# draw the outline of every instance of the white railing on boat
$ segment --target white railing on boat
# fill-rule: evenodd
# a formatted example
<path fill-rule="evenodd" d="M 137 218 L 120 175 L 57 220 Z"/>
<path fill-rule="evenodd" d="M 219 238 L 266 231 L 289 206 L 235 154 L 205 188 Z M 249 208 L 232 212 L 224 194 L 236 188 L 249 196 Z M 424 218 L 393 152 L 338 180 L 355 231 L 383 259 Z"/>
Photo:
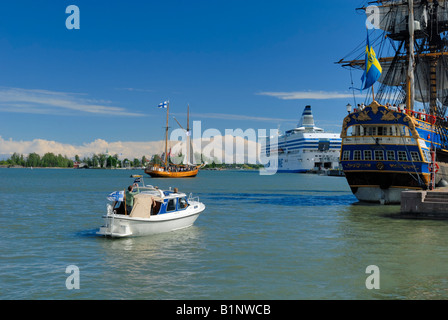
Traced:
<path fill-rule="evenodd" d="M 106 232 L 105 233 L 109 235 L 112 235 L 114 220 L 114 211 L 112 205 L 108 204 L 107 205 L 107 215 L 105 221 L 106 223 L 105 228 Z"/>
<path fill-rule="evenodd" d="M 197 196 L 195 197 L 194 198 L 192 193 L 190 193 L 187 200 L 188 200 L 189 204 L 191 202 L 199 202 L 199 197 Z"/>

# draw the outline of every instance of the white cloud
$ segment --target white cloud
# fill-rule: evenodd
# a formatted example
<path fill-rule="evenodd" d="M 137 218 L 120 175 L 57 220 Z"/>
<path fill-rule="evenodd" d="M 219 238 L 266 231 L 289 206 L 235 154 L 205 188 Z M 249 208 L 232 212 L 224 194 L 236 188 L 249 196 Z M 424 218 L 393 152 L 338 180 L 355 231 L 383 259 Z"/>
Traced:
<path fill-rule="evenodd" d="M 11 139 L 5 140 L 0 135 L 0 153 L 6 155 L 10 155 L 15 152 L 26 155 L 33 152 L 42 155 L 49 152 L 56 154 L 60 154 L 72 158 L 76 155 L 83 157 L 90 157 L 94 154 L 104 153 L 107 151 L 112 155 L 116 154 L 120 155 L 121 153 L 123 158 L 140 158 L 144 155 L 149 155 L 161 152 L 164 144 L 160 141 L 156 142 L 108 142 L 102 139 L 97 139 L 92 142 L 81 144 L 83 145 L 75 145 L 40 139 L 36 139 L 29 141 L 16 141 Z"/>
<path fill-rule="evenodd" d="M 127 159 L 140 158 L 143 156 L 150 157 L 155 154 L 160 154 L 164 152 L 165 146 L 164 141 L 155 141 L 141 142 L 125 141 L 109 142 L 102 139 L 97 139 L 91 142 L 80 145 L 75 145 L 40 139 L 36 139 L 29 141 L 18 141 L 11 139 L 5 140 L 0 135 L 0 154 L 4 156 L 8 157 L 14 153 L 22 154 L 26 156 L 31 153 L 36 153 L 42 156 L 46 153 L 60 154 L 72 158 L 77 154 L 80 158 L 87 157 L 92 157 L 93 154 L 108 153 L 112 155 L 118 154 L 120 159 L 129 158 Z M 214 157 L 221 162 L 226 162 L 226 159 L 231 159 L 247 161 L 255 164 L 260 147 L 257 142 L 251 141 L 239 136 L 215 136 L 211 139 L 196 139 L 193 141 L 195 153 L 200 153 L 201 150 L 209 159 Z M 181 153 L 183 144 L 176 141 L 171 141 L 169 145 L 173 155 Z M 234 147 L 230 150 L 226 150 L 225 145 L 225 141 L 231 141 Z"/>
<path fill-rule="evenodd" d="M 287 122 L 292 120 L 290 119 L 273 118 L 267 117 L 248 116 L 244 115 L 226 114 L 216 113 L 193 113 L 189 116 L 200 118 L 209 118 L 214 119 L 233 120 L 251 121 L 268 122 Z"/>
<path fill-rule="evenodd" d="M 122 90 L 131 92 L 135 92 L 152 93 L 156 91 L 154 90 L 146 89 L 134 88 L 128 87 L 130 88 L 116 88 L 116 90 Z"/>
<path fill-rule="evenodd" d="M 353 93 L 330 92 L 322 91 L 297 91 L 295 92 L 265 92 L 257 93 L 257 95 L 262 95 L 269 96 L 284 100 L 301 100 L 306 99 L 317 100 L 338 99 L 353 98 Z"/>
<path fill-rule="evenodd" d="M 123 108 L 119 107 L 109 106 L 110 101 L 88 99 L 85 94 L 49 91 L 47 90 L 0 87 L 0 111 L 9 112 L 25 113 L 48 114 L 55 114 L 57 113 L 66 115 L 71 114 L 85 113 L 105 115 L 124 116 L 145 116 L 142 114 L 130 112 Z"/>

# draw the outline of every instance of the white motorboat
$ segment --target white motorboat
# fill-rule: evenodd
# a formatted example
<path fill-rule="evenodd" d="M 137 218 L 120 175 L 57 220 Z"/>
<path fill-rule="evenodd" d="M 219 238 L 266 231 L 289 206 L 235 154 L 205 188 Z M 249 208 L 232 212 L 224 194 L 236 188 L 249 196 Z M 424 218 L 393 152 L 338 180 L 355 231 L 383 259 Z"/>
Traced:
<path fill-rule="evenodd" d="M 165 191 L 150 185 L 145 186 L 143 182 L 143 177 L 134 175 L 135 194 L 132 208 L 128 210 L 124 191 L 117 191 L 109 195 L 107 199 L 113 203 L 107 204 L 107 213 L 103 218 L 105 223 L 96 234 L 111 237 L 129 237 L 144 236 L 173 231 L 185 228 L 192 226 L 199 215 L 205 209 L 205 205 L 199 201 L 199 197 L 188 196 L 184 193 L 180 192 L 176 188 Z"/>

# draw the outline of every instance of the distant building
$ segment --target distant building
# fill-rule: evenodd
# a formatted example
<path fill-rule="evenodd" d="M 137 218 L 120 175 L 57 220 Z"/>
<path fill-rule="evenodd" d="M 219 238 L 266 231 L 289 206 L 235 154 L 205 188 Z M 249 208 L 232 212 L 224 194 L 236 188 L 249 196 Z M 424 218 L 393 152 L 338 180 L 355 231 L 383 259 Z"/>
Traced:
<path fill-rule="evenodd" d="M 86 163 L 75 161 L 73 165 L 73 168 L 76 169 L 84 169 L 88 168 L 88 165 Z"/>

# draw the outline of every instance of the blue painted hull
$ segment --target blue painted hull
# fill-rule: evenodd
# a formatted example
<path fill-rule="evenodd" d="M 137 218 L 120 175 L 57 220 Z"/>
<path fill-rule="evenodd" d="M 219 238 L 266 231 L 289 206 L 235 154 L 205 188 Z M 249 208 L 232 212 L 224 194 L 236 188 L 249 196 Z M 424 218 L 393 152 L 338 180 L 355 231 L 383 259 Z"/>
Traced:
<path fill-rule="evenodd" d="M 426 121 L 416 118 L 414 112 L 405 113 L 391 110 L 374 102 L 370 106 L 349 115 L 344 119 L 343 129 L 342 133 L 341 164 L 348 182 L 354 194 L 361 201 L 388 203 L 399 203 L 401 191 L 407 189 L 426 189 L 431 187 L 432 181 L 437 182 L 445 178 L 448 173 L 448 166 L 445 159 L 448 159 L 448 151 L 444 149 L 443 129 L 435 130 L 434 121 L 427 121 L 431 116 L 425 115 Z M 432 171 L 432 145 L 436 149 L 437 173 Z"/>

